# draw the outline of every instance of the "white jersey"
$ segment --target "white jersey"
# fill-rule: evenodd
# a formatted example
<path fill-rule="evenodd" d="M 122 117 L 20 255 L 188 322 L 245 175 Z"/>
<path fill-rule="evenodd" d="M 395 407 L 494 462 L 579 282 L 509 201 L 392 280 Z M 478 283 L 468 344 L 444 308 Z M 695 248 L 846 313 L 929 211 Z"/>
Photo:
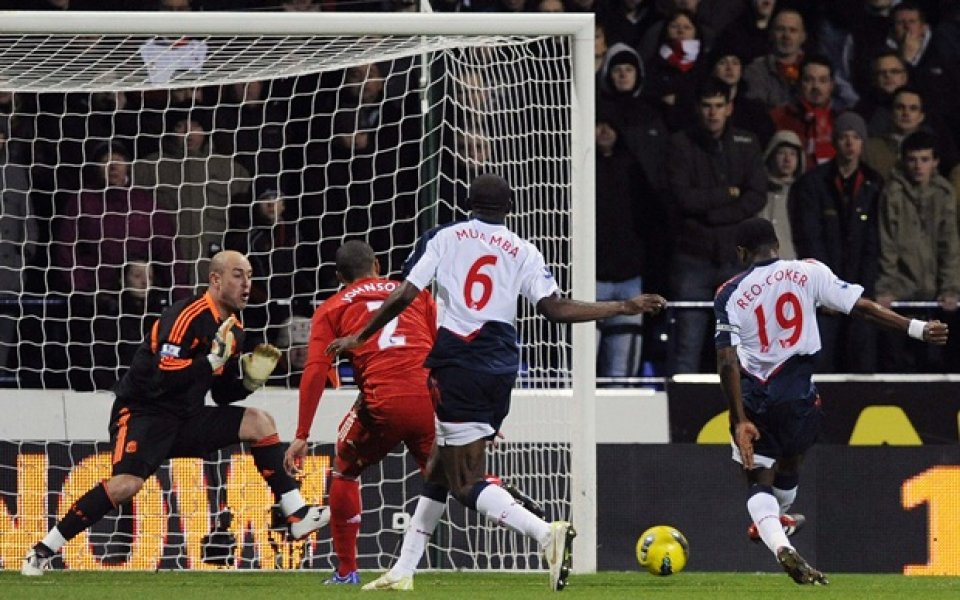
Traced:
<path fill-rule="evenodd" d="M 791 357 L 801 355 L 813 355 L 822 348 L 816 318 L 817 306 L 822 305 L 847 315 L 864 291 L 862 286 L 841 281 L 826 265 L 814 260 L 772 260 L 758 263 L 721 286 L 715 299 L 716 329 L 716 344 L 718 348 L 736 346 L 742 370 L 765 382 Z"/>
<path fill-rule="evenodd" d="M 522 296 L 535 305 L 543 298 L 555 293 L 559 289 L 539 249 L 502 225 L 473 219 L 433 229 L 422 237 L 405 265 L 406 280 L 420 289 L 425 288 L 435 278 L 439 287 L 437 295 L 444 308 L 439 324 L 438 339 L 427 365 L 432 366 L 452 364 L 495 373 L 516 372 L 519 362 L 515 324 L 517 313 L 517 298 Z"/>

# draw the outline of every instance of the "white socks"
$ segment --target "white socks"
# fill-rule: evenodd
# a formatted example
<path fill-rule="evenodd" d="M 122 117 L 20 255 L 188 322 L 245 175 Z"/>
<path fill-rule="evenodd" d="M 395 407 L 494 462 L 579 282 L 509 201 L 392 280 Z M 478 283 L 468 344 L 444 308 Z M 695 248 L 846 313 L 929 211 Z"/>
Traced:
<path fill-rule="evenodd" d="M 498 485 L 491 484 L 486 486 L 476 499 L 477 511 L 491 520 L 516 532 L 524 534 L 538 541 L 542 547 L 550 537 L 550 525 L 526 509 L 514 499 L 511 494 Z"/>
<path fill-rule="evenodd" d="M 753 521 L 757 526 L 761 539 L 774 554 L 779 548 L 785 546 L 792 547 L 784 531 L 780 522 L 779 502 L 771 493 L 761 492 L 752 495 L 747 502 L 747 509 Z"/>
<path fill-rule="evenodd" d="M 794 502 L 797 496 L 798 486 L 795 486 L 790 489 L 784 489 L 773 487 L 773 494 L 778 501 L 780 514 L 786 514 Z"/>
<path fill-rule="evenodd" d="M 56 553 L 60 550 L 67 541 L 57 527 L 53 527 L 43 539 L 41 542 L 52 551 Z"/>
<path fill-rule="evenodd" d="M 282 512 L 285 517 L 289 516 L 301 508 L 306 504 L 298 488 L 295 488 L 281 495 L 279 502 Z"/>
<path fill-rule="evenodd" d="M 428 542 L 441 518 L 447 505 L 425 496 L 421 496 L 407 530 L 404 536 L 400 555 L 397 562 L 392 568 L 390 572 L 397 577 L 403 577 L 414 574 Z"/>

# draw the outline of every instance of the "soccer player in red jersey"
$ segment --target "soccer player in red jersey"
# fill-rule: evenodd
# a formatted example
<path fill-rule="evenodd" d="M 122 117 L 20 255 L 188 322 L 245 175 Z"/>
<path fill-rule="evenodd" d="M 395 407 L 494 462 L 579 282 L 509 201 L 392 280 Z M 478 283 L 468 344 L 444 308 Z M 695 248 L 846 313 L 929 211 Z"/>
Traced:
<path fill-rule="evenodd" d="M 413 301 L 411 308 L 389 322 L 379 333 L 349 353 L 361 394 L 338 428 L 336 454 L 329 496 L 333 545 L 340 564 L 326 584 L 358 584 L 356 539 L 360 528 L 361 502 L 358 478 L 365 468 L 379 462 L 399 443 L 404 443 L 423 471 L 434 441 L 434 411 L 427 385 L 428 370 L 422 365 L 435 340 L 437 316 L 435 302 L 428 290 L 422 290 Z M 318 307 L 312 319 L 307 361 L 300 386 L 298 424 L 295 437 L 284 457 L 288 473 L 297 474 L 297 461 L 306 454 L 309 432 L 333 361 L 324 351 L 333 340 L 361 329 L 390 293 L 400 286 L 400 282 L 379 277 L 379 264 L 371 247 L 361 241 L 347 241 L 336 252 L 337 277 L 344 285 L 341 290 Z"/>

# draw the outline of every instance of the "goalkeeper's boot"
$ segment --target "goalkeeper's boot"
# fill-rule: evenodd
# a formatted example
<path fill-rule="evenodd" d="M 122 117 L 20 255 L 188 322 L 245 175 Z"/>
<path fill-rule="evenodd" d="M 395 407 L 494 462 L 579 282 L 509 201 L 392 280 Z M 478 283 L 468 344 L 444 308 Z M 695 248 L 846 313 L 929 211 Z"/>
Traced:
<path fill-rule="evenodd" d="M 304 539 L 314 532 L 327 525 L 330 520 L 330 511 L 329 507 L 310 506 L 305 506 L 287 517 L 289 536 L 295 540 L 300 540 Z"/>
<path fill-rule="evenodd" d="M 829 583 L 827 577 L 804 560 L 794 548 L 787 546 L 782 546 L 777 551 L 777 559 L 786 573 L 798 584 L 825 585 Z"/>
<path fill-rule="evenodd" d="M 42 576 L 44 570 L 50 569 L 50 565 L 55 555 L 49 548 L 42 543 L 38 543 L 27 554 L 22 563 L 21 570 L 21 574 L 25 576 Z"/>
<path fill-rule="evenodd" d="M 361 590 L 368 591 L 384 591 L 388 590 L 401 591 L 412 591 L 414 588 L 413 575 L 399 576 L 389 571 L 375 580 L 363 586 Z"/>
<path fill-rule="evenodd" d="M 783 528 L 784 533 L 789 537 L 793 536 L 796 533 L 804 526 L 806 520 L 804 515 L 797 513 L 792 514 L 784 514 L 780 516 L 780 522 Z M 760 542 L 761 538 L 756 524 L 752 523 L 748 528 L 748 536 L 750 540 L 756 543 Z"/>
<path fill-rule="evenodd" d="M 357 571 L 351 571 L 345 575 L 341 576 L 337 571 L 334 571 L 331 577 L 324 581 L 324 585 L 359 585 L 361 582 L 359 574 Z"/>
<path fill-rule="evenodd" d="M 550 577 L 550 589 L 554 591 L 562 591 L 566 586 L 572 563 L 572 543 L 576 533 L 572 525 L 565 521 L 555 521 L 550 524 L 550 534 L 548 540 L 543 549 L 544 555 L 548 565 Z"/>

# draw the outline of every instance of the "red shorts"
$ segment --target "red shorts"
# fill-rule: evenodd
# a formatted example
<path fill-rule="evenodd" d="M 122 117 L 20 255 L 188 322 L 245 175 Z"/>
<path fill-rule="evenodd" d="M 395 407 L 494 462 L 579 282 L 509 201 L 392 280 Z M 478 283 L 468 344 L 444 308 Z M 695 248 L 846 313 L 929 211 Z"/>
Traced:
<path fill-rule="evenodd" d="M 334 467 L 336 472 L 347 478 L 357 478 L 368 465 L 377 464 L 400 443 L 404 444 L 416 460 L 421 472 L 425 469 L 426 463 L 434 442 L 435 430 L 433 406 L 430 395 L 425 391 L 422 395 L 380 398 L 372 408 L 360 398 L 342 420 L 338 430 Z"/>

